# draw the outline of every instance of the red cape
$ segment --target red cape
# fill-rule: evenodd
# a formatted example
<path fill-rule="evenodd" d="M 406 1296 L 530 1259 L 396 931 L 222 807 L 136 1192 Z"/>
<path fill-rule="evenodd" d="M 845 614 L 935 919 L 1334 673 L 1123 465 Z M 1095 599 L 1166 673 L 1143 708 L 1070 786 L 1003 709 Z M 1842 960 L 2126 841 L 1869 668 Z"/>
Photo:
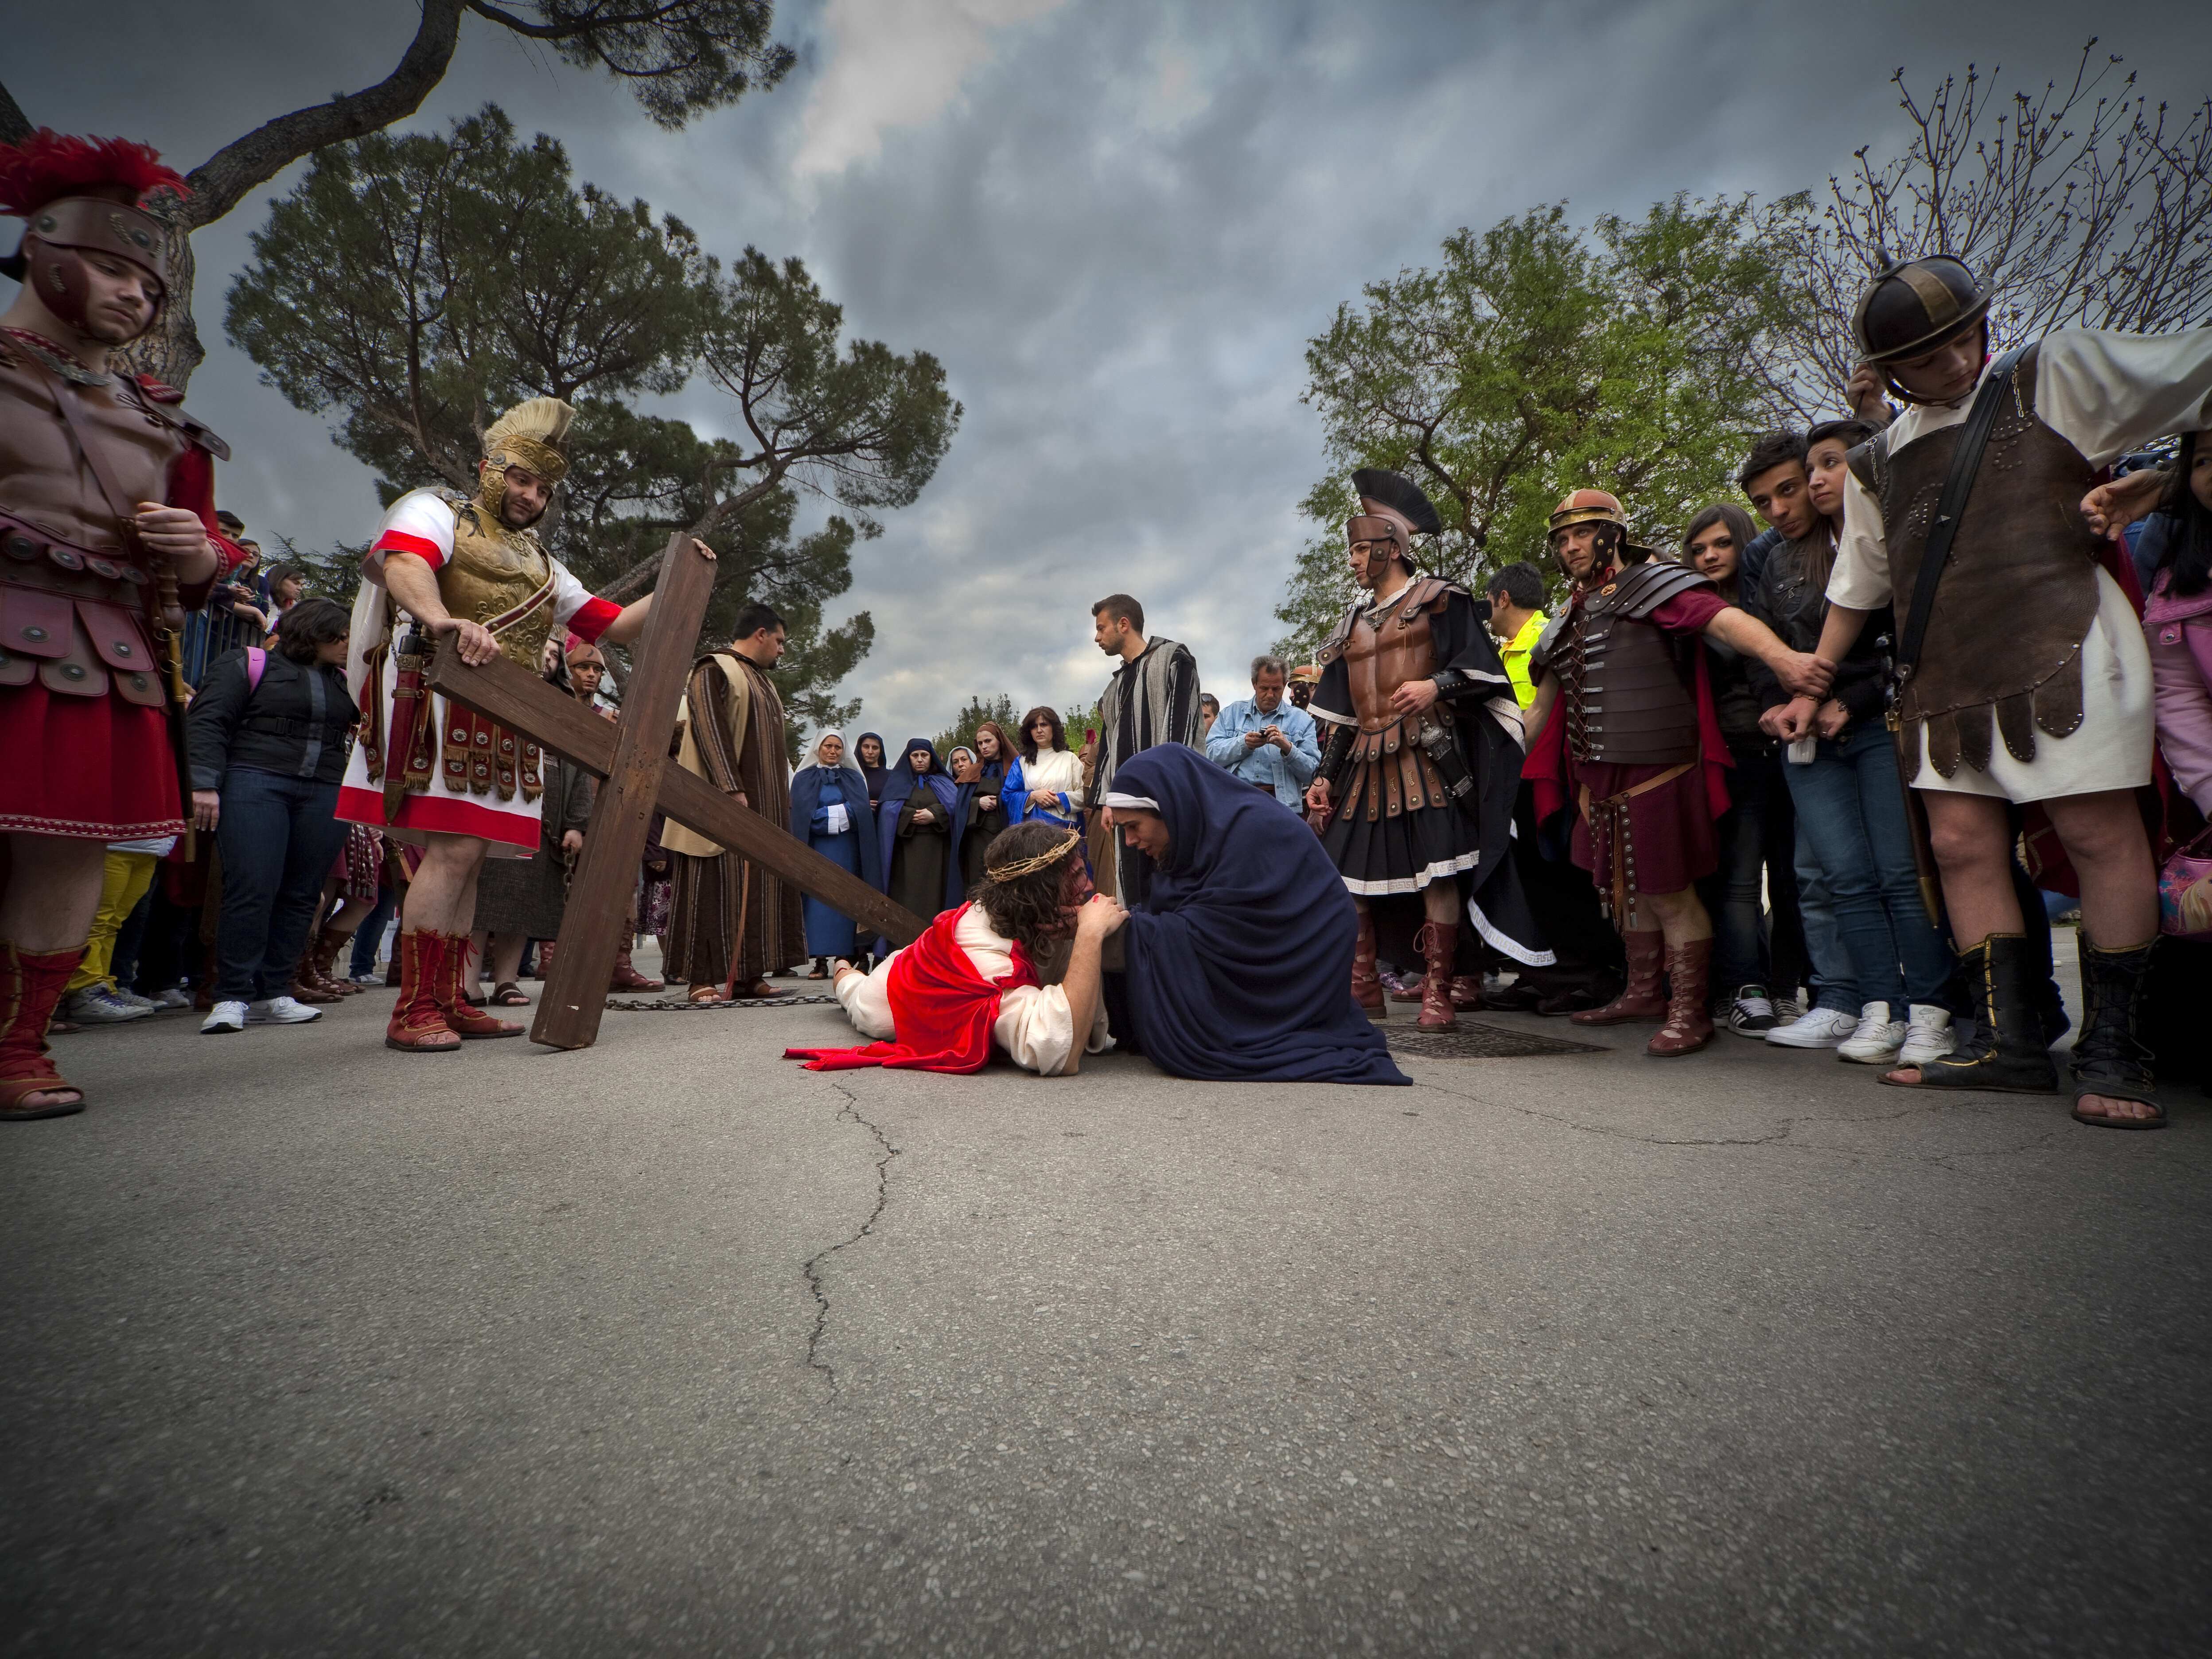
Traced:
<path fill-rule="evenodd" d="M 1042 984 L 1020 944 L 1013 945 L 1012 973 L 994 982 L 982 978 L 953 935 L 969 908 L 966 904 L 941 915 L 915 942 L 899 953 L 889 968 L 888 992 L 896 1036 L 894 1041 L 844 1048 L 788 1048 L 784 1057 L 804 1059 L 809 1070 L 851 1069 L 874 1066 L 960 1073 L 978 1072 L 990 1057 L 993 1030 L 1006 990 Z"/>

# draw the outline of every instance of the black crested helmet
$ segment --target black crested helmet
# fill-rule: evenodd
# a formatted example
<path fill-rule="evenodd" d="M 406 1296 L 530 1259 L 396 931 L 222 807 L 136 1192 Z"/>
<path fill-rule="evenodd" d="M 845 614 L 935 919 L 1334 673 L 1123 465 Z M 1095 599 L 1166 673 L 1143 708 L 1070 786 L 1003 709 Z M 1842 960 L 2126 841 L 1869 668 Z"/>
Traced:
<path fill-rule="evenodd" d="M 1413 567 L 1412 540 L 1414 535 L 1435 535 L 1442 530 L 1441 520 L 1432 502 L 1409 478 L 1389 470 L 1367 468 L 1356 471 L 1352 482 L 1360 498 L 1360 511 L 1346 520 L 1348 544 L 1389 544 L 1390 553 L 1370 553 L 1370 571 L 1378 579 L 1388 558 L 1395 557 Z"/>

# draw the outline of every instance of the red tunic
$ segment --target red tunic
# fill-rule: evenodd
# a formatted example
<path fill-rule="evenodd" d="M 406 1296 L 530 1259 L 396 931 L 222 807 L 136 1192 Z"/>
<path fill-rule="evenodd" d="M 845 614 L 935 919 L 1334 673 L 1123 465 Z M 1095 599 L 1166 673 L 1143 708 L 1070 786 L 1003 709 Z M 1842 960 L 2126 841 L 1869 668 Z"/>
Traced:
<path fill-rule="evenodd" d="M 991 1057 L 994 1029 L 1006 990 L 1042 983 L 1018 941 L 1012 951 L 1012 972 L 996 981 L 983 979 L 954 936 L 968 904 L 941 915 L 916 941 L 898 954 L 889 969 L 889 993 L 896 1039 L 850 1048 L 787 1048 L 784 1057 L 805 1060 L 808 1070 L 853 1069 L 876 1066 L 961 1073 L 978 1072 Z M 1078 1031 L 1075 1041 L 1079 1048 L 1086 1034 Z"/>

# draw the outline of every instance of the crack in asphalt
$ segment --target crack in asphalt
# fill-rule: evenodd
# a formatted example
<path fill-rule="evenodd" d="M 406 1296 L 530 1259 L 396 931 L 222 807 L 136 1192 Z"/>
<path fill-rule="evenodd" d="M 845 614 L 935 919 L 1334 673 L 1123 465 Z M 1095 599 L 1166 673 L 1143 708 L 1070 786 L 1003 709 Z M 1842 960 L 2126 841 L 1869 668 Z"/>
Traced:
<path fill-rule="evenodd" d="M 869 1236 L 887 1206 L 889 1164 L 900 1153 L 877 1125 L 860 1114 L 858 1098 L 841 1083 L 824 1079 L 846 1102 L 837 1116 L 848 1119 L 867 1130 L 882 1151 L 875 1164 L 877 1182 L 875 1204 L 855 1233 L 824 1249 L 802 1264 L 801 1271 L 817 1310 L 807 1346 L 807 1364 L 825 1375 L 834 1400 L 838 1386 L 836 1368 L 818 1358 L 818 1350 L 824 1339 L 831 1308 L 820 1271 L 830 1257 Z"/>

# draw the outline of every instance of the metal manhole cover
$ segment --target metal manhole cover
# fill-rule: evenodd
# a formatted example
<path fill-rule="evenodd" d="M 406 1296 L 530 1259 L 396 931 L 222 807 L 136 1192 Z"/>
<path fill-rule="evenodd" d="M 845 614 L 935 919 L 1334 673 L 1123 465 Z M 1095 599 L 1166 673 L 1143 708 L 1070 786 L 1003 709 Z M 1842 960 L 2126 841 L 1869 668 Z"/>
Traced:
<path fill-rule="evenodd" d="M 1602 1047 L 1474 1023 L 1462 1018 L 1455 1030 L 1427 1033 L 1414 1028 L 1385 1028 L 1389 1045 L 1394 1052 L 1424 1058 L 1454 1059 L 1542 1057 L 1607 1052 Z"/>

